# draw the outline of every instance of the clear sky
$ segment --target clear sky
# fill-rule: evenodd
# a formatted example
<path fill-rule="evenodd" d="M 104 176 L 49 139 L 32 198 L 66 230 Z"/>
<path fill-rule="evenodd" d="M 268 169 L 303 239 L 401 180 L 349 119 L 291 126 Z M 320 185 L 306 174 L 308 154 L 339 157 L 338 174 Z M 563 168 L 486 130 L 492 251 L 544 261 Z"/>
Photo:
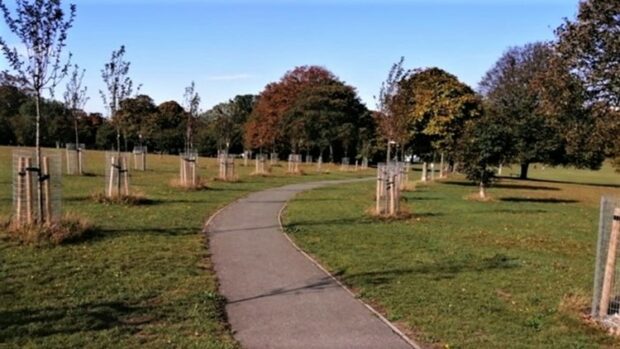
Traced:
<path fill-rule="evenodd" d="M 126 58 L 132 63 L 130 74 L 135 83 L 142 84 L 141 92 L 149 95 L 158 103 L 173 99 L 182 102 L 184 89 L 193 79 L 202 98 L 203 110 L 237 95 L 260 92 L 267 83 L 277 80 L 287 71 L 298 65 L 320 65 L 326 67 L 346 82 L 356 87 L 362 100 L 370 108 L 374 108 L 374 98 L 392 63 L 404 55 L 407 68 L 437 66 L 450 72 L 475 88 L 481 78 L 507 47 L 553 38 L 553 31 L 565 17 L 573 18 L 578 6 L 578 0 L 413 0 L 409 1 L 351 0 L 244 0 L 215 1 L 183 0 L 76 0 L 77 14 L 75 23 L 69 34 L 68 49 L 74 54 L 74 61 L 87 70 L 85 78 L 90 98 L 86 110 L 104 112 L 98 90 L 103 88 L 100 72 L 113 50 L 124 44 L 127 50 Z M 14 41 L 4 24 L 0 24 L 0 34 Z M 0 69 L 4 69 L 8 63 L 1 58 Z M 56 95 L 62 95 L 64 81 Z"/>

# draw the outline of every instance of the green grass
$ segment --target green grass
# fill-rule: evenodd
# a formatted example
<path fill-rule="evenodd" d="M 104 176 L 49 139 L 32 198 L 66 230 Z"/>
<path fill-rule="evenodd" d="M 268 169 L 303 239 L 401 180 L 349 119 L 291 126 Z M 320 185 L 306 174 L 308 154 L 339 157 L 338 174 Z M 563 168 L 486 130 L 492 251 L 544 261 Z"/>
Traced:
<path fill-rule="evenodd" d="M 431 346 L 457 348 L 588 348 L 620 346 L 620 341 L 607 336 L 604 332 L 585 324 L 581 317 L 590 307 L 598 222 L 598 203 L 602 194 L 620 195 L 620 175 L 608 167 L 598 172 L 538 168 L 531 171 L 532 180 L 504 179 L 488 192 L 495 199 L 490 202 L 471 201 L 466 198 L 477 189 L 459 177 L 427 185 L 418 185 L 416 191 L 405 193 L 406 205 L 414 216 L 410 220 L 385 222 L 373 219 L 366 213 L 374 204 L 374 183 L 370 182 L 323 188 L 301 194 L 288 206 L 285 219 L 287 230 L 301 247 L 316 257 L 364 299 L 379 308 L 393 321 L 420 341 Z"/>
<path fill-rule="evenodd" d="M 233 339 L 224 319 L 223 301 L 217 293 L 216 279 L 212 271 L 205 239 L 201 230 L 206 219 L 222 206 L 252 191 L 293 182 L 363 176 L 373 172 L 342 173 L 331 167 L 333 173 L 318 175 L 309 167 L 305 176 L 286 176 L 284 166 L 276 167 L 271 177 L 250 177 L 253 166 L 245 167 L 237 166 L 240 182 L 232 183 L 210 181 L 217 173 L 215 159 L 199 159 L 200 174 L 209 180 L 210 190 L 185 191 L 168 186 L 170 181 L 178 175 L 178 157 L 149 155 L 147 172 L 131 172 L 131 185 L 151 200 L 148 205 L 126 206 L 98 204 L 91 199 L 91 194 L 104 191 L 103 153 L 88 151 L 85 169 L 94 176 L 63 176 L 64 211 L 74 213 L 89 220 L 98 227 L 98 233 L 80 242 L 49 248 L 26 246 L 0 239 L 0 347 L 37 347 L 54 348 L 79 347 L 98 348 L 123 347 L 235 348 L 239 346 Z M 9 147 L 0 148 L 0 216 L 9 216 L 11 209 L 11 155 Z"/>

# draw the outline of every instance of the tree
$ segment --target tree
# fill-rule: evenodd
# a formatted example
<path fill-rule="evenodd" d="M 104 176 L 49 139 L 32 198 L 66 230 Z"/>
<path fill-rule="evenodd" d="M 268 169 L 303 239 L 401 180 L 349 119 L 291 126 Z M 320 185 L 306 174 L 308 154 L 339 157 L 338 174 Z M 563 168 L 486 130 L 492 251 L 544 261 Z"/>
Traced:
<path fill-rule="evenodd" d="M 569 69 L 559 58 L 553 47 L 547 43 L 535 43 L 520 47 L 510 48 L 486 75 L 480 84 L 480 89 L 488 104 L 488 112 L 500 117 L 508 123 L 512 131 L 510 135 L 514 148 L 512 160 L 521 164 L 521 179 L 528 178 L 528 168 L 531 163 L 538 162 L 554 165 L 571 165 L 596 169 L 601 165 L 603 159 L 599 138 L 594 135 L 595 121 L 592 117 L 592 108 L 586 105 L 585 95 L 586 90 L 578 80 L 570 76 Z"/>
<path fill-rule="evenodd" d="M 185 136 L 187 117 L 187 113 L 182 106 L 175 101 L 168 101 L 157 106 L 156 111 L 148 116 L 145 121 L 143 131 L 147 138 L 151 147 L 155 150 L 164 151 L 172 153 L 179 153 L 185 148 Z"/>
<path fill-rule="evenodd" d="M 251 117 L 245 128 L 245 138 L 248 148 L 260 149 L 265 148 L 270 148 L 274 149 L 277 143 L 281 141 L 284 136 L 282 126 L 282 121 L 286 112 L 290 109 L 300 92 L 309 86 L 315 85 L 319 83 L 336 79 L 333 73 L 322 67 L 314 66 L 301 66 L 289 71 L 277 82 L 268 84 L 259 96 L 258 101 L 253 109 Z"/>
<path fill-rule="evenodd" d="M 189 154 L 189 151 L 193 149 L 193 128 L 194 120 L 197 119 L 200 112 L 199 108 L 201 99 L 197 92 L 195 90 L 195 84 L 193 80 L 190 85 L 185 90 L 184 98 L 187 115 L 185 142 L 185 152 Z"/>
<path fill-rule="evenodd" d="M 126 149 L 141 142 L 140 136 L 147 137 L 147 133 L 145 130 L 149 127 L 150 117 L 152 114 L 157 112 L 157 108 L 152 98 L 147 95 L 141 94 L 134 97 L 129 97 L 121 101 L 118 109 L 113 120 L 117 124 L 121 124 L 123 128 L 123 136 Z"/>
<path fill-rule="evenodd" d="M 80 111 L 82 111 L 88 99 L 86 95 L 87 89 L 84 85 L 82 87 L 85 70 L 80 71 L 78 65 L 76 64 L 70 76 L 69 81 L 66 86 L 66 90 L 64 94 L 65 107 L 70 111 L 73 116 L 74 120 L 75 141 L 76 147 L 76 152 L 80 152 L 79 144 L 78 119 Z M 77 167 L 81 172 L 82 167 L 81 162 L 81 157 L 77 156 Z"/>
<path fill-rule="evenodd" d="M 462 166 L 462 170 L 466 177 L 479 185 L 479 196 L 482 200 L 487 198 L 486 189 L 492 182 L 494 178 L 494 172 L 492 168 L 500 165 L 511 148 L 510 143 L 510 131 L 505 121 L 498 117 L 492 116 L 488 114 L 480 118 L 467 121 L 464 130 L 463 135 L 459 139 L 456 146 L 457 159 Z"/>
<path fill-rule="evenodd" d="M 3 1 L 0 1 L 0 7 L 9 30 L 16 35 L 26 49 L 26 54 L 20 54 L 17 48 L 10 48 L 5 39 L 0 37 L 0 47 L 9 64 L 17 73 L 19 77 L 34 93 L 36 109 L 36 129 L 35 133 L 36 161 L 38 178 L 37 193 L 37 207 L 39 223 L 44 223 L 43 212 L 43 187 L 45 179 L 42 172 L 42 162 L 40 142 L 40 123 L 41 117 L 40 106 L 43 90 L 49 88 L 52 94 L 54 88 L 67 73 L 70 57 L 64 60 L 62 53 L 66 45 L 67 33 L 73 23 L 76 7 L 72 3 L 69 7 L 69 14 L 65 13 L 59 0 L 42 1 L 16 0 L 15 17 Z"/>
<path fill-rule="evenodd" d="M 354 88 L 338 80 L 331 80 L 309 86 L 299 93 L 294 102 L 285 114 L 282 123 L 283 133 L 288 135 L 293 152 L 304 150 L 308 152 L 318 148 L 318 153 L 321 157 L 325 150 L 329 148 L 330 161 L 334 160 L 335 154 L 349 156 L 351 149 L 356 150 L 362 117 L 367 114 L 367 109 L 361 102 Z"/>
<path fill-rule="evenodd" d="M 202 147 L 208 149 L 203 149 L 210 153 L 226 149 L 226 152 L 236 152 L 241 153 L 244 149 L 244 127 L 251 114 L 256 102 L 256 95 L 238 95 L 226 102 L 218 104 L 206 112 L 200 117 L 204 126 L 204 130 L 200 136 Z M 213 149 L 209 149 L 208 143 L 212 144 Z"/>
<path fill-rule="evenodd" d="M 575 20 L 566 20 L 556 31 L 556 36 L 558 40 L 557 47 L 562 59 L 568 64 L 574 76 L 583 82 L 586 88 L 588 100 L 592 107 L 592 111 L 597 120 L 596 131 L 592 134 L 598 134 L 604 141 L 606 156 L 616 156 L 617 168 L 620 172 L 620 138 L 616 135 L 620 134 L 620 2 L 616 1 L 594 0 L 588 0 L 579 2 L 579 10 Z"/>
<path fill-rule="evenodd" d="M 390 145 L 392 141 L 404 148 L 409 139 L 409 132 L 408 128 L 409 124 L 407 99 L 402 94 L 400 90 L 401 86 L 401 82 L 407 78 L 411 72 L 403 68 L 404 57 L 401 57 L 399 61 L 392 66 L 385 81 L 382 83 L 378 98 L 375 96 L 377 110 L 374 115 L 379 133 L 387 143 L 387 161 L 390 161 Z"/>
<path fill-rule="evenodd" d="M 417 69 L 400 83 L 400 98 L 406 99 L 408 121 L 410 126 L 409 134 L 416 147 L 417 153 L 422 154 L 428 151 L 452 154 L 455 150 L 456 144 L 464 132 L 464 127 L 467 122 L 480 116 L 482 112 L 482 105 L 481 98 L 467 85 L 459 81 L 457 77 L 438 68 Z"/>
<path fill-rule="evenodd" d="M 128 76 L 130 66 L 130 62 L 124 60 L 125 48 L 123 44 L 119 49 L 112 52 L 110 61 L 106 63 L 101 71 L 101 75 L 107 90 L 106 92 L 100 90 L 100 95 L 107 110 L 116 127 L 117 140 L 116 144 L 119 154 L 121 150 L 120 140 L 121 136 L 121 131 L 123 131 L 125 138 L 125 142 L 127 141 L 126 136 L 126 132 L 123 120 L 116 117 L 117 111 L 121 102 L 133 94 L 133 82 Z"/>

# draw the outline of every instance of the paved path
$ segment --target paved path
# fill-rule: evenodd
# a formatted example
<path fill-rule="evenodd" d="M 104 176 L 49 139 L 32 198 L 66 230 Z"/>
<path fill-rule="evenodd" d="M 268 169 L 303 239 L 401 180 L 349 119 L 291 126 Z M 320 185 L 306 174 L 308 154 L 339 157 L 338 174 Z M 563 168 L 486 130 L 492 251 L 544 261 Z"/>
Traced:
<path fill-rule="evenodd" d="M 227 300 L 226 311 L 235 336 L 245 348 L 305 348 L 380 348 L 393 349 L 412 348 L 385 323 L 295 248 L 287 239 L 280 229 L 279 212 L 286 202 L 299 192 L 330 184 L 345 183 L 350 181 L 329 181 L 291 185 L 255 193 L 226 207 L 212 219 L 206 229 L 209 236 L 212 259 L 220 284 L 220 291 Z"/>

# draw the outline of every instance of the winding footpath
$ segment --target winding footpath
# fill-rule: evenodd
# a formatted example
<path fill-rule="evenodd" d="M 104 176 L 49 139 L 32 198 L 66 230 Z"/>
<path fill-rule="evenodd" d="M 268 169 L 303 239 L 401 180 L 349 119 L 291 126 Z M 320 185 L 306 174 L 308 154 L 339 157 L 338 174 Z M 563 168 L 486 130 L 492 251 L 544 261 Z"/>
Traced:
<path fill-rule="evenodd" d="M 293 245 L 281 230 L 279 215 L 286 202 L 300 192 L 328 185 L 353 182 L 358 180 L 318 182 L 290 185 L 254 193 L 229 205 L 212 217 L 205 229 L 208 235 L 213 264 L 220 284 L 220 293 L 227 299 L 226 312 L 236 339 L 247 349 L 270 348 L 381 348 L 395 349 L 416 347 L 414 343 L 410 342 L 384 319 L 356 298 L 332 277 Z"/>

